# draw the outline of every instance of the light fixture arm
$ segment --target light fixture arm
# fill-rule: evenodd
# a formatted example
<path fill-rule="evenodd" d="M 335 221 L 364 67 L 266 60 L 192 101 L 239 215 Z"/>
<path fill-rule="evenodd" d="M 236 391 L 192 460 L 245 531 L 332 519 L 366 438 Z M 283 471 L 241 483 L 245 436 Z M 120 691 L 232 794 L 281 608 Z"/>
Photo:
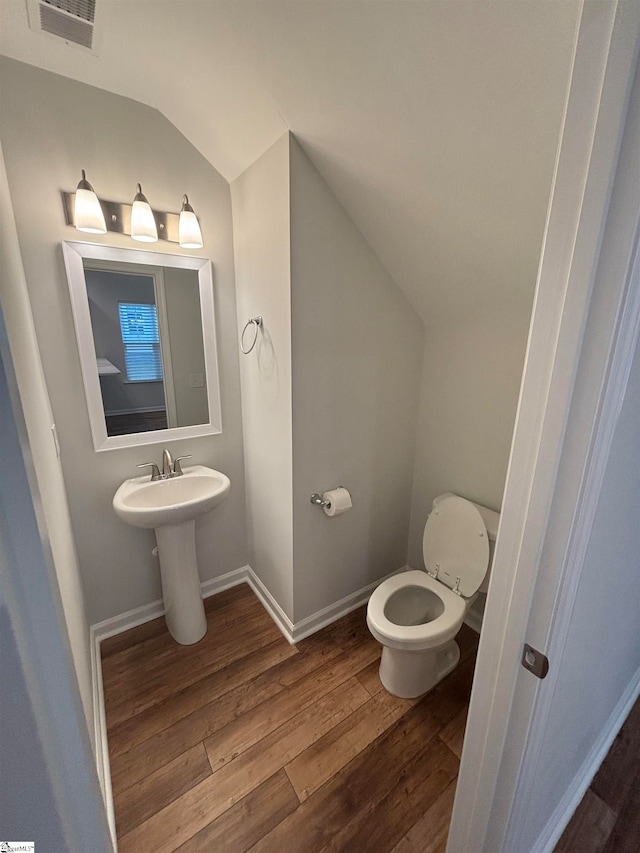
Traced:
<path fill-rule="evenodd" d="M 86 178 L 86 173 L 84 169 L 81 170 L 82 178 L 78 184 L 77 189 L 78 190 L 80 189 L 89 191 L 90 192 L 95 192 L 90 182 Z"/>
<path fill-rule="evenodd" d="M 134 202 L 141 202 L 148 205 L 149 203 L 147 198 L 142 192 L 142 188 L 140 183 L 137 183 L 136 188 L 136 194 L 134 198 Z"/>

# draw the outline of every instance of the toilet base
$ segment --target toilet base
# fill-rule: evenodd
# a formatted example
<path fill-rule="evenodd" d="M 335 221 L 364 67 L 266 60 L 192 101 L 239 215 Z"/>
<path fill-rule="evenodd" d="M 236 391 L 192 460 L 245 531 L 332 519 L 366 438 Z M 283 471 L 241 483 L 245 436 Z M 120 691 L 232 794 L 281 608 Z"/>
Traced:
<path fill-rule="evenodd" d="M 404 650 L 395 649 L 388 646 L 383 646 L 379 674 L 383 687 L 391 694 L 401 698 L 415 698 L 426 693 L 434 687 L 455 668 L 460 658 L 460 650 L 456 642 L 452 640 L 441 648 L 422 651 Z"/>

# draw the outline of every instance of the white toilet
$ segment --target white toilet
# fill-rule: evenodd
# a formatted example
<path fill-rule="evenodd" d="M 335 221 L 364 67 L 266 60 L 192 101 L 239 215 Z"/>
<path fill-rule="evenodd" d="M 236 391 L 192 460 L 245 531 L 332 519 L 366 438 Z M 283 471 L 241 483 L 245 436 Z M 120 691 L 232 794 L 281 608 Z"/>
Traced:
<path fill-rule="evenodd" d="M 466 613 L 479 592 L 487 592 L 490 564 L 499 521 L 498 513 L 452 494 L 445 494 L 436 498 L 426 523 L 423 539 L 423 553 L 427 571 L 412 570 L 392 576 L 382 583 L 370 597 L 367 610 L 367 624 L 372 634 L 383 646 L 379 675 L 382 683 L 388 692 L 403 698 L 417 697 L 429 691 L 457 665 L 461 652 L 454 638 L 460 629 Z"/>

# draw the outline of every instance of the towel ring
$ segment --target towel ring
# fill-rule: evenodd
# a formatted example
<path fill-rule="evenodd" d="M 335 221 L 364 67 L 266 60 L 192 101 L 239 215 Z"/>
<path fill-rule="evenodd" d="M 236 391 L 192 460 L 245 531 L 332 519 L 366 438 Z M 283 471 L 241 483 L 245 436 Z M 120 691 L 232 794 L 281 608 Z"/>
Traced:
<path fill-rule="evenodd" d="M 259 330 L 263 324 L 262 316 L 257 316 L 248 320 L 243 329 L 241 336 L 241 350 L 243 354 L 249 354 L 254 348 L 256 344 Z M 246 350 L 244 344 L 244 339 L 247 328 L 251 325 L 255 325 L 255 332 L 254 339 L 250 346 Z"/>

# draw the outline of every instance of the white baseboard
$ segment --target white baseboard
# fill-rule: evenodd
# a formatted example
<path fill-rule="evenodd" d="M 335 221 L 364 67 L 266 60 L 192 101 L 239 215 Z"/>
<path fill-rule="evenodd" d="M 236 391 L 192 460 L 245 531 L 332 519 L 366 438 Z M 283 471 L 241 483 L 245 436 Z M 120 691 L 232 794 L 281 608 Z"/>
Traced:
<path fill-rule="evenodd" d="M 604 728 L 571 784 L 561 799 L 533 848 L 531 853 L 552 853 L 570 820 L 585 794 L 633 706 L 640 695 L 640 669 L 638 669 L 622 697 L 616 706 Z"/>
<path fill-rule="evenodd" d="M 238 585 L 247 581 L 252 569 L 247 565 L 215 578 L 205 581 L 201 585 L 202 598 L 206 598 Z"/>
<path fill-rule="evenodd" d="M 95 624 L 90 628 L 99 642 L 164 615 L 164 603 L 160 599 Z M 205 598 L 246 581 L 251 570 L 248 565 L 213 579 L 205 581 L 200 585 L 203 598 Z"/>
<path fill-rule="evenodd" d="M 249 566 L 246 580 L 250 587 L 285 638 L 290 644 L 294 644 L 294 625 L 273 596 L 261 580 Z"/>
<path fill-rule="evenodd" d="M 291 642 L 298 642 L 337 620 L 366 603 L 377 586 L 391 576 L 408 570 L 408 566 L 404 566 L 396 570 L 334 603 L 299 621 L 293 626 Z"/>
<path fill-rule="evenodd" d="M 247 581 L 250 586 L 282 633 L 289 643 L 294 644 L 318 631 L 322 628 L 336 621 L 366 602 L 375 588 L 387 578 L 405 570 L 409 567 L 405 566 L 366 586 L 294 624 L 287 615 L 254 571 L 249 566 Z"/>
<path fill-rule="evenodd" d="M 106 717 L 100 651 L 100 644 L 101 640 L 94 626 L 90 626 L 90 644 L 92 687 L 94 720 L 95 755 L 98 775 L 114 849 L 117 853 L 117 845 L 114 808 L 107 737 Z"/>

